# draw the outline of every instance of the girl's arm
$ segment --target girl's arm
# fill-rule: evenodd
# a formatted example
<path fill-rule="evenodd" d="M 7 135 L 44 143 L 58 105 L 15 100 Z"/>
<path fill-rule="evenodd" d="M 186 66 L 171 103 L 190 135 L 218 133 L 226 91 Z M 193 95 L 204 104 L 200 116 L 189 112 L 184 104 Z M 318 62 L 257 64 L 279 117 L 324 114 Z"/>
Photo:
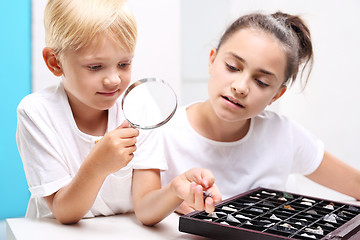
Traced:
<path fill-rule="evenodd" d="M 334 156 L 329 153 L 330 152 L 325 151 L 323 159 L 319 167 L 311 174 L 306 176 L 310 179 L 322 185 L 337 191 L 355 198 L 355 199 L 360 200 L 360 171 L 343 162 Z"/>
<path fill-rule="evenodd" d="M 184 200 L 197 210 L 201 210 L 205 209 L 208 213 L 214 211 L 214 204 L 221 200 L 221 196 L 217 188 L 214 184 L 214 178 L 210 172 L 204 169 L 196 168 L 188 171 L 175 178 L 161 189 L 160 171 L 156 169 L 142 170 L 134 170 L 132 186 L 132 190 L 135 214 L 140 221 L 145 225 L 153 225 L 159 222 L 175 210 Z M 204 202 L 203 194 L 203 189 L 212 193 L 213 197 L 207 197 Z"/>

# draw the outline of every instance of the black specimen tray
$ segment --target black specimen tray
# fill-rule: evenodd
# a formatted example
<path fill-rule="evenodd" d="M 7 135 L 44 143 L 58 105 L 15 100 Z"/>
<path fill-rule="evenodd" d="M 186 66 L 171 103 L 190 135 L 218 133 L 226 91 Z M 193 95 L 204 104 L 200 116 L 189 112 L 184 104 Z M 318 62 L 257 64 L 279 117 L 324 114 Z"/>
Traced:
<path fill-rule="evenodd" d="M 303 239 L 307 240 L 316 239 L 347 239 L 351 240 L 360 239 L 360 207 L 343 203 L 296 194 L 265 188 L 257 188 L 223 201 L 217 204 L 215 210 L 214 214 L 210 215 L 203 211 L 196 211 L 180 217 L 179 222 L 179 231 L 199 235 L 216 239 L 244 239 L 248 240 L 252 239 L 261 240 L 286 239 Z"/>

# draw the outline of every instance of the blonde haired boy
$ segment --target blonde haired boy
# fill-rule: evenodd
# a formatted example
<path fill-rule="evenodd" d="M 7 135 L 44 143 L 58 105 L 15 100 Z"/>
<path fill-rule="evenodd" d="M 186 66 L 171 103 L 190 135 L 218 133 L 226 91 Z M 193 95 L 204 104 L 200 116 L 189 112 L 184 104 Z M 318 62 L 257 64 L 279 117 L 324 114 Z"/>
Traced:
<path fill-rule="evenodd" d="M 213 211 L 215 202 L 219 201 L 221 197 L 214 183 L 214 179 L 211 173 L 204 169 L 192 169 L 180 175 L 167 185 L 160 189 L 160 170 L 166 170 L 167 166 L 163 156 L 162 144 L 156 130 L 140 132 L 130 126 L 124 119 L 120 105 L 119 97 L 129 85 L 131 77 L 131 67 L 137 36 L 137 30 L 134 18 L 121 0 L 49 0 L 45 12 L 46 46 L 43 50 L 43 58 L 49 70 L 56 76 L 61 76 L 62 80 L 59 85 L 26 96 L 18 106 L 17 144 L 23 163 L 31 195 L 26 217 L 53 217 L 66 224 L 78 222 L 81 218 L 102 215 L 111 215 L 133 211 L 144 224 L 151 225 L 160 221 L 169 214 L 184 200 L 198 209 Z M 212 192 L 214 197 L 203 200 L 202 189 Z"/>

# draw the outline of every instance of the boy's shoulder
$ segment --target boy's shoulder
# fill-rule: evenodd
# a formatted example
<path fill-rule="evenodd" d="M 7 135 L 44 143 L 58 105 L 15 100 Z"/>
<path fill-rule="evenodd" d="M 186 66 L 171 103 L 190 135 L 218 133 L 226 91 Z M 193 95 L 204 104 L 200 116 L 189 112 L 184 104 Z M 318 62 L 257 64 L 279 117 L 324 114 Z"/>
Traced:
<path fill-rule="evenodd" d="M 59 104 L 61 101 L 62 95 L 61 91 L 61 87 L 60 85 L 56 85 L 38 91 L 30 94 L 24 97 L 21 101 L 18 106 L 18 111 L 24 110 L 29 111 L 37 109 L 52 108 Z"/>

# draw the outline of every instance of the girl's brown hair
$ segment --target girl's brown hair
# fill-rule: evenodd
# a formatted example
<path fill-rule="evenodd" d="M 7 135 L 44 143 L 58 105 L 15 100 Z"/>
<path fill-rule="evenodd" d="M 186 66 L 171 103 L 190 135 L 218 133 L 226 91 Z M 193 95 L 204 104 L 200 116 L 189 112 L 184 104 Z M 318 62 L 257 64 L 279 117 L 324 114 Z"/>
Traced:
<path fill-rule="evenodd" d="M 281 12 L 277 12 L 269 15 L 257 13 L 246 15 L 239 18 L 229 26 L 221 38 L 217 48 L 219 50 L 222 45 L 236 32 L 242 29 L 249 28 L 263 31 L 266 33 L 270 34 L 280 41 L 284 49 L 287 56 L 287 65 L 285 71 L 285 76 L 284 85 L 292 84 L 296 79 L 299 71 L 303 74 L 306 68 L 309 67 L 304 86 L 306 85 L 313 65 L 313 52 L 310 33 L 309 29 L 300 17 Z"/>

